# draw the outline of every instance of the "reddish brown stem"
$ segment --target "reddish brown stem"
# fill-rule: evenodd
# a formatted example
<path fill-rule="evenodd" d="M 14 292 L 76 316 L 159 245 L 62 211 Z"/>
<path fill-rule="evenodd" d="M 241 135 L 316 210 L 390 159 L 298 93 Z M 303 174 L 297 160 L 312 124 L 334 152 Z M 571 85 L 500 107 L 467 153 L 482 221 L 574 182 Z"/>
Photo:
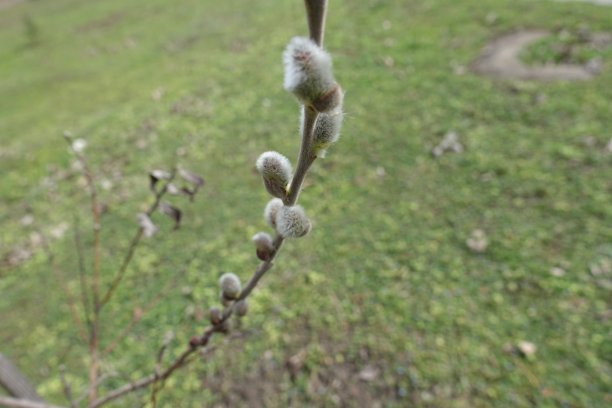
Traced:
<path fill-rule="evenodd" d="M 122 386 L 90 404 L 90 408 L 96 408 L 127 394 L 146 387 L 166 379 L 179 368 L 191 361 L 189 358 L 199 349 L 207 345 L 211 337 L 222 329 L 222 323 L 231 317 L 236 302 L 233 302 L 224 312 L 221 324 L 208 327 L 202 336 L 193 338 L 187 348 L 163 371 L 156 369 L 154 373 L 131 383 Z M 317 112 L 306 107 L 305 116 L 304 130 L 296 174 L 291 183 L 289 195 L 284 201 L 286 205 L 294 205 L 297 201 L 306 173 L 316 157 L 311 152 L 311 146 L 312 132 L 317 119 Z M 305 0 L 311 38 L 318 44 L 322 46 L 327 0 Z M 252 292 L 265 273 L 273 266 L 272 262 L 278 253 L 284 241 L 283 237 L 277 235 L 274 241 L 274 250 L 269 259 L 260 263 L 253 275 L 239 296 L 238 300 L 246 299 Z"/>
<path fill-rule="evenodd" d="M 158 381 L 162 381 L 168 378 L 174 371 L 188 363 L 188 358 L 200 348 L 206 345 L 213 334 L 216 330 L 210 326 L 201 337 L 191 343 L 166 369 L 161 372 L 157 372 L 133 382 L 120 387 L 90 404 L 89 408 L 96 408 L 116 399 L 124 395 L 146 387 Z"/>

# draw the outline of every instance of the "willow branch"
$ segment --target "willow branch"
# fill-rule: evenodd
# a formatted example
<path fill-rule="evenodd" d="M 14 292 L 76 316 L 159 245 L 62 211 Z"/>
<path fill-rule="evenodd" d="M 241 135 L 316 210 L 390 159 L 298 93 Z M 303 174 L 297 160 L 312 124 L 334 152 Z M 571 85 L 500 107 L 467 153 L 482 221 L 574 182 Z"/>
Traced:
<path fill-rule="evenodd" d="M 160 372 L 156 372 L 131 383 L 125 385 L 118 388 L 90 404 L 89 408 L 96 408 L 116 399 L 124 395 L 146 387 L 158 381 L 165 380 L 175 371 L 189 362 L 188 358 L 200 348 L 206 345 L 212 335 L 216 330 L 210 326 L 202 336 L 195 341 L 191 341 L 189 347 L 182 352 L 166 369 Z"/>
<path fill-rule="evenodd" d="M 273 243 L 273 250 L 268 259 L 260 263 L 239 296 L 224 312 L 220 323 L 214 326 L 209 326 L 200 337 L 195 337 L 191 339 L 188 347 L 164 370 L 160 372 L 158 365 L 152 374 L 118 388 L 90 404 L 90 408 L 97 408 L 124 395 L 157 383 L 166 379 L 179 368 L 192 361 L 191 356 L 198 350 L 208 345 L 209 341 L 215 333 L 223 331 L 223 323 L 231 317 L 238 301 L 247 299 L 265 274 L 273 265 L 273 261 L 276 257 L 284 241 L 283 237 L 277 234 Z M 296 204 L 306 175 L 316 157 L 312 152 L 312 137 L 318 114 L 313 108 L 305 107 L 302 139 L 296 172 L 291 182 L 288 194 L 283 203 L 289 206 Z M 311 38 L 320 45 L 322 44 L 327 0 L 305 0 L 308 17 L 308 21 Z"/>
<path fill-rule="evenodd" d="M 297 167 L 290 185 L 288 194 L 283 201 L 286 206 L 291 206 L 296 204 L 300 192 L 306 175 L 310 167 L 316 158 L 316 157 L 312 152 L 312 147 L 313 131 L 317 120 L 318 114 L 313 108 L 304 106 L 303 108 L 304 112 L 303 116 L 304 120 L 302 128 L 303 130 L 302 138 Z"/>

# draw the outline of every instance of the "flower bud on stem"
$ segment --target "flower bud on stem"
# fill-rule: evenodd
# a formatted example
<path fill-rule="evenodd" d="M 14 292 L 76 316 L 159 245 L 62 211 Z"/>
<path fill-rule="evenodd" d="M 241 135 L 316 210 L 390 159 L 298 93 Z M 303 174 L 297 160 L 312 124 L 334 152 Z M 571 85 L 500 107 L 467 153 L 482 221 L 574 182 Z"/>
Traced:
<path fill-rule="evenodd" d="M 256 167 L 262 176 L 267 191 L 274 197 L 283 198 L 286 196 L 286 189 L 290 179 L 292 171 L 290 161 L 284 156 L 278 152 L 270 151 L 260 155 L 256 163 Z"/>
<path fill-rule="evenodd" d="M 241 290 L 241 284 L 239 278 L 235 274 L 231 273 L 225 273 L 220 277 L 219 283 L 222 294 L 226 299 L 231 300 L 237 299 L 240 294 Z"/>

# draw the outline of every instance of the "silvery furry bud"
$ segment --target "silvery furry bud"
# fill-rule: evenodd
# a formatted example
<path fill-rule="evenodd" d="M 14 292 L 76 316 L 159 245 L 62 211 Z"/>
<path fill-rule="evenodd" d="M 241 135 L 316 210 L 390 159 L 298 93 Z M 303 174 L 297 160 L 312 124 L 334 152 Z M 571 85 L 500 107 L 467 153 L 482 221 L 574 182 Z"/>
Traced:
<path fill-rule="evenodd" d="M 210 323 L 215 326 L 221 323 L 222 318 L 222 314 L 221 310 L 215 307 L 212 307 L 209 311 L 209 315 Z"/>
<path fill-rule="evenodd" d="M 235 274 L 231 273 L 226 273 L 221 276 L 219 282 L 222 293 L 222 295 L 228 299 L 236 299 L 239 295 L 241 291 L 241 284 L 239 278 Z"/>
<path fill-rule="evenodd" d="M 269 260 L 274 250 L 272 237 L 267 233 L 263 232 L 259 232 L 253 236 L 252 240 L 255 244 L 256 248 L 256 252 L 259 259 L 265 261 Z"/>
<path fill-rule="evenodd" d="M 312 106 L 319 112 L 328 112 L 342 107 L 343 100 L 344 94 L 341 88 L 337 83 L 333 88 L 312 102 Z"/>
<path fill-rule="evenodd" d="M 248 304 L 246 298 L 242 300 L 238 301 L 235 306 L 235 311 L 238 316 L 242 317 L 246 315 L 248 311 Z"/>
<path fill-rule="evenodd" d="M 275 229 L 276 229 L 276 216 L 278 212 L 284 205 L 282 200 L 278 198 L 273 198 L 275 199 L 270 200 L 266 206 L 264 212 L 264 217 L 268 225 Z"/>
<path fill-rule="evenodd" d="M 313 142 L 315 151 L 323 158 L 325 155 L 326 149 L 338 140 L 340 135 L 340 131 L 342 124 L 344 115 L 340 108 L 328 113 L 321 113 L 318 117 L 313 133 Z"/>
<path fill-rule="evenodd" d="M 301 102 L 307 105 L 312 105 L 314 101 L 318 100 L 330 93 L 336 86 L 332 70 L 331 56 L 310 39 L 303 37 L 294 37 L 289 43 L 283 55 L 283 60 L 285 68 L 284 73 L 284 86 L 285 90 L 294 93 Z"/>
<path fill-rule="evenodd" d="M 311 227 L 310 222 L 301 206 L 283 206 L 278 212 L 276 216 L 276 228 L 278 233 L 285 238 L 294 238 L 301 237 L 307 234 Z"/>
<path fill-rule="evenodd" d="M 292 171 L 290 161 L 284 156 L 278 152 L 270 151 L 260 155 L 256 163 L 256 168 L 262 176 L 267 191 L 273 196 L 281 198 L 285 197 L 287 186 L 292 176 Z"/>

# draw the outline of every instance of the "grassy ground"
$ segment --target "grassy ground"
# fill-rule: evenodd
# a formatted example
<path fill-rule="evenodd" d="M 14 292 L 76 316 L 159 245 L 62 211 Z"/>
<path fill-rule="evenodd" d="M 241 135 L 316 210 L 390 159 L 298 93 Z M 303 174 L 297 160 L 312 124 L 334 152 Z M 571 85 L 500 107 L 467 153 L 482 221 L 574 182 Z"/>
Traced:
<path fill-rule="evenodd" d="M 605 148 L 611 136 L 612 75 L 610 53 L 605 53 L 604 70 L 594 81 L 579 83 L 492 82 L 464 70 L 490 38 L 520 28 L 611 30 L 612 8 L 532 0 L 374 1 L 331 1 L 326 45 L 334 55 L 336 74 L 346 90 L 347 119 L 341 142 L 314 169 L 301 201 L 315 222 L 309 237 L 286 244 L 276 265 L 252 300 L 252 313 L 242 324 L 243 337 L 223 346 L 213 357 L 172 378 L 159 398 L 163 406 L 260 406 L 602 407 L 611 403 L 610 291 L 612 254 L 611 155 Z M 135 228 L 135 216 L 149 200 L 147 171 L 179 163 L 205 176 L 208 185 L 193 204 L 175 199 L 185 211 L 185 228 L 172 233 L 170 221 L 158 220 L 163 231 L 141 247 L 116 304 L 105 312 L 102 333 L 107 342 L 169 278 L 176 284 L 162 304 L 153 309 L 113 353 L 104 356 L 105 390 L 151 371 L 155 352 L 168 329 L 176 331 L 171 356 L 203 325 L 202 311 L 217 301 L 216 279 L 223 271 L 234 271 L 246 280 L 256 264 L 249 237 L 265 226 L 260 213 L 268 198 L 253 168 L 258 153 L 273 148 L 293 158 L 298 153 L 297 104 L 282 89 L 280 54 L 289 37 L 306 32 L 301 1 L 103 1 L 26 1 L 0 10 L 0 251 L 0 351 L 14 359 L 48 400 L 65 404 L 57 372 L 62 363 L 75 390 L 85 385 L 87 354 L 69 315 L 64 294 L 41 249 L 39 233 L 50 237 L 56 263 L 71 290 L 79 287 L 73 237 L 75 219 L 79 218 L 85 246 L 91 242 L 86 195 L 61 135 L 65 129 L 84 140 L 108 210 L 103 217 L 104 281 L 110 279 Z M 430 151 L 450 129 L 456 131 L 466 151 L 433 158 Z M 484 231 L 489 245 L 480 254 L 469 249 L 465 242 L 476 229 Z M 518 348 L 521 340 L 535 344 L 536 353 L 525 357 Z M 304 364 L 291 374 L 284 364 L 293 355 Z M 117 406 L 137 406 L 146 393 L 123 400 Z"/>

